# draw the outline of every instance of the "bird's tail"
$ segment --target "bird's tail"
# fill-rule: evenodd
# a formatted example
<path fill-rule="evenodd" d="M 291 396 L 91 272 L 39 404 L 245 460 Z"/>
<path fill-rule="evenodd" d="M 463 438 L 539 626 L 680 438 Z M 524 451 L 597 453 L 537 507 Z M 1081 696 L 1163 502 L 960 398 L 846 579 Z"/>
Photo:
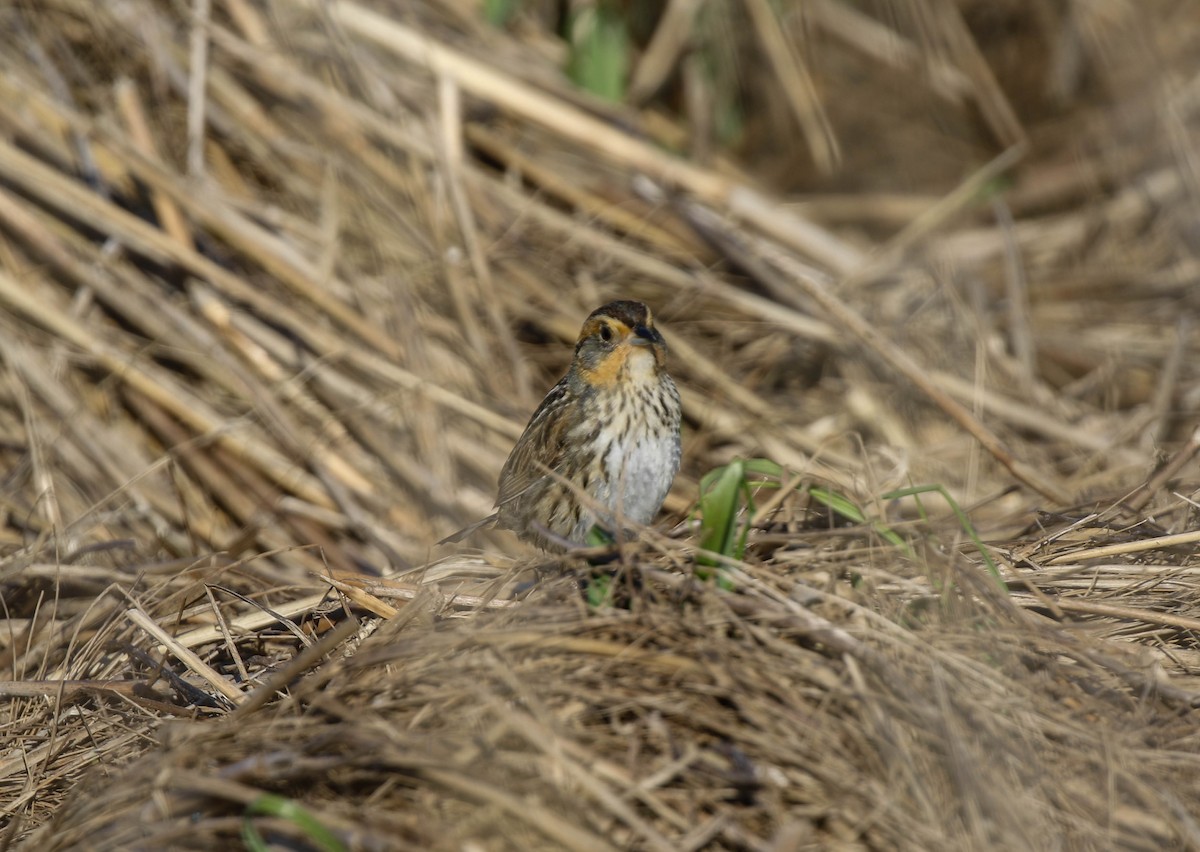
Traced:
<path fill-rule="evenodd" d="M 442 545 L 450 543 L 456 543 L 461 541 L 483 527 L 493 523 L 497 520 L 498 514 L 494 513 L 440 540 L 437 544 Z"/>

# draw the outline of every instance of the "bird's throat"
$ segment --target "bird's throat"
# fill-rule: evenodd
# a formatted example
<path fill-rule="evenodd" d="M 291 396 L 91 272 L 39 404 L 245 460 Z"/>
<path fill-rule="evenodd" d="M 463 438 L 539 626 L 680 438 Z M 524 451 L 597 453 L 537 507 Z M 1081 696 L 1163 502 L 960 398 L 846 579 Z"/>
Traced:
<path fill-rule="evenodd" d="M 656 354 L 650 347 L 624 345 L 616 348 L 594 367 L 581 367 L 580 371 L 585 381 L 590 385 L 597 388 L 614 388 L 620 383 L 634 385 L 657 380 L 659 366 Z"/>

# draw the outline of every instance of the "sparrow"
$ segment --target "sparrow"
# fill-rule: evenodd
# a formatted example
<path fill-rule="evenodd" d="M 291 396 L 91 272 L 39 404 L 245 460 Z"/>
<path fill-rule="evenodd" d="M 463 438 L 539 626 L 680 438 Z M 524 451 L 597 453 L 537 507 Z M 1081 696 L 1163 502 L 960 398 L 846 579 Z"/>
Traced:
<path fill-rule="evenodd" d="M 545 550 L 563 551 L 563 542 L 584 543 L 594 524 L 609 531 L 650 523 L 660 509 L 679 468 L 681 453 L 681 407 L 678 389 L 666 370 L 667 348 L 648 307 L 640 301 L 620 300 L 598 307 L 584 321 L 569 370 L 540 403 L 501 470 L 495 513 L 439 542 L 457 542 L 490 522 Z"/>

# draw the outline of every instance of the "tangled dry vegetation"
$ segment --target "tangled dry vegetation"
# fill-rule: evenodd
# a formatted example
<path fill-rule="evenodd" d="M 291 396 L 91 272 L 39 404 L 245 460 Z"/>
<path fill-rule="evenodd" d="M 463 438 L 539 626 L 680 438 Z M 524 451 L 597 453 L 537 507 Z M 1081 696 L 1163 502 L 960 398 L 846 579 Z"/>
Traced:
<path fill-rule="evenodd" d="M 487 25 L 476 2 L 50 0 L 0 7 L 0 807 L 0 845 L 36 849 L 294 848 L 429 849 L 1176 849 L 1200 847 L 1200 758 L 1196 495 L 1200 371 L 1195 204 L 1200 23 L 1190 2 L 1076 2 L 672 0 L 637 44 L 626 106 L 602 103 L 567 84 L 550 4 L 520 3 L 504 27 Z M 497 471 L 529 413 L 565 364 L 581 317 L 619 295 L 648 300 L 665 329 L 685 406 L 685 464 L 659 526 L 613 553 L 547 559 L 496 532 L 449 550 L 435 540 L 489 510 Z M 788 486 L 758 492 L 744 555 L 699 569 L 696 505 L 700 476 L 737 457 L 778 461 Z M 942 484 L 988 545 L 982 552 L 941 496 L 884 498 L 912 484 Z M 744 107 L 737 137 L 721 137 L 711 105 L 731 84 Z M 855 524 L 820 510 L 812 485 L 852 498 L 868 518 Z M 609 577 L 612 599 L 599 605 L 587 593 Z"/>

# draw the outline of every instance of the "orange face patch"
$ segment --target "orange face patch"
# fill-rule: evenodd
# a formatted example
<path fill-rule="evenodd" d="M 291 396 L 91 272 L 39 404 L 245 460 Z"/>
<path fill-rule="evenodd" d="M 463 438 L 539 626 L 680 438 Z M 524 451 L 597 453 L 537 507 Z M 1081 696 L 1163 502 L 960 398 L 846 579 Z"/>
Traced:
<path fill-rule="evenodd" d="M 592 338 L 603 339 L 603 331 L 607 328 L 616 344 L 595 367 L 580 366 L 580 370 L 590 385 L 597 387 L 612 387 L 630 368 L 640 377 L 645 374 L 654 373 L 662 366 L 664 353 L 661 346 L 655 345 L 649 347 L 642 345 L 643 341 L 634 339 L 634 331 L 626 323 L 611 317 L 598 317 L 585 324 L 581 336 L 585 339 Z M 653 363 L 648 363 L 641 359 L 650 359 Z M 631 364 L 631 359 L 637 363 Z"/>
<path fill-rule="evenodd" d="M 623 342 L 606 355 L 594 369 L 583 369 L 583 374 L 588 383 L 597 387 L 609 387 L 615 385 L 619 378 L 629 356 L 632 348 L 627 342 Z"/>

